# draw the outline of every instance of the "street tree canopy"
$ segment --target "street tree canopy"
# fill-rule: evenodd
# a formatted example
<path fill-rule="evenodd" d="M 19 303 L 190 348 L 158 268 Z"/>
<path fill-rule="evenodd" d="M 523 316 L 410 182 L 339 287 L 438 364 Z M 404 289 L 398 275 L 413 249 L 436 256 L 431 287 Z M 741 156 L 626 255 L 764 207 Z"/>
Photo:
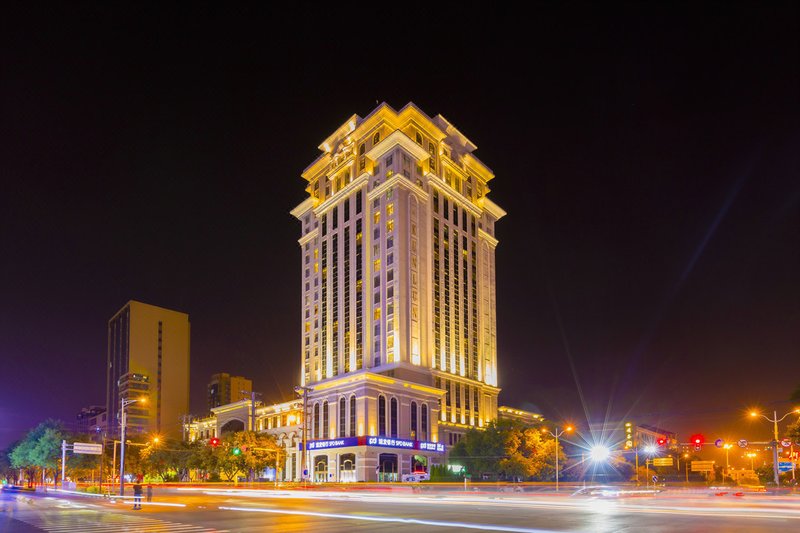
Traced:
<path fill-rule="evenodd" d="M 517 478 L 546 480 L 555 479 L 555 458 L 556 448 L 555 439 L 544 435 L 535 428 L 525 426 L 520 423 L 508 420 L 498 420 L 488 424 L 484 430 L 472 429 L 457 443 L 451 448 L 450 459 L 454 462 L 464 464 L 470 473 L 496 475 L 502 478 Z M 563 471 L 566 464 L 566 456 L 559 444 L 559 471 Z"/>

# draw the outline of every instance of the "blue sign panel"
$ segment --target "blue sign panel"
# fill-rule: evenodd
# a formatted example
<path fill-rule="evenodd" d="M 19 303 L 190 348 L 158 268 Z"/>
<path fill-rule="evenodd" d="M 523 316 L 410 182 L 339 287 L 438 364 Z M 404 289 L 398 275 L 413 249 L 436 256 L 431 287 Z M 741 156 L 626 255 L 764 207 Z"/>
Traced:
<path fill-rule="evenodd" d="M 385 447 L 398 448 L 415 449 L 415 441 L 411 440 L 402 439 L 386 437 L 367 437 L 367 445 L 372 446 Z"/>
<path fill-rule="evenodd" d="M 441 453 L 445 453 L 445 445 L 441 443 L 428 442 L 420 441 L 418 448 L 421 451 L 432 451 Z"/>
<path fill-rule="evenodd" d="M 778 467 L 779 472 L 788 472 L 792 470 L 792 465 L 794 464 L 790 461 L 779 461 L 778 466 Z"/>
<path fill-rule="evenodd" d="M 426 452 L 445 453 L 445 445 L 441 443 L 420 441 L 379 436 L 363 436 L 359 437 L 350 437 L 338 439 L 319 440 L 307 441 L 307 450 L 320 450 L 336 448 L 367 445 L 368 446 L 414 450 L 418 450 Z M 302 451 L 303 447 L 301 442 L 300 448 Z"/>
<path fill-rule="evenodd" d="M 317 450 L 333 448 L 356 446 L 359 444 L 358 437 L 348 437 L 348 438 L 321 440 L 309 441 L 307 444 L 309 450 Z M 302 451 L 302 442 L 300 448 Z"/>

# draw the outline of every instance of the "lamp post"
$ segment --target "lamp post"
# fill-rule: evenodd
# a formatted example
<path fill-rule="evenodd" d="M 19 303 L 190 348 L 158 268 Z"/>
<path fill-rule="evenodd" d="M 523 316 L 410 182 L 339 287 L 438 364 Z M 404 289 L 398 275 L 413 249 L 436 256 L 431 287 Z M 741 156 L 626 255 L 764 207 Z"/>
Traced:
<path fill-rule="evenodd" d="M 771 419 L 766 416 L 755 411 L 750 411 L 750 415 L 753 419 L 759 416 L 772 423 L 773 423 L 774 440 L 773 441 L 773 461 L 774 479 L 776 486 L 779 486 L 779 473 L 778 464 L 779 460 L 778 455 L 779 436 L 778 429 L 778 423 L 782 421 L 791 414 L 800 414 L 800 408 L 798 408 L 785 414 L 781 418 L 777 418 L 777 411 L 773 411 L 773 418 Z"/>
<path fill-rule="evenodd" d="M 295 386 L 294 390 L 296 394 L 301 395 L 303 399 L 302 438 L 301 469 L 301 479 L 305 480 L 307 467 L 307 440 L 308 412 L 307 407 L 308 393 L 314 389 L 306 386 Z"/>
<path fill-rule="evenodd" d="M 124 496 L 124 465 L 125 463 L 124 458 L 126 434 L 126 424 L 127 420 L 126 413 L 126 407 L 134 403 L 139 402 L 144 403 L 145 399 L 129 399 L 121 398 L 121 427 L 120 450 L 120 496 Z"/>
<path fill-rule="evenodd" d="M 570 432 L 574 429 L 572 426 L 568 426 L 562 430 L 560 432 L 558 427 L 555 428 L 555 433 L 545 428 L 541 430 L 544 433 L 548 433 L 555 437 L 555 467 L 556 487 L 556 491 L 559 492 L 559 440 L 560 436 L 566 432 Z"/>
<path fill-rule="evenodd" d="M 754 459 L 757 455 L 756 453 L 750 452 L 745 455 L 751 460 L 751 470 L 755 471 L 754 470 Z"/>
<path fill-rule="evenodd" d="M 730 473 L 729 460 L 729 451 L 733 446 L 733 445 L 729 443 L 725 443 L 723 447 L 725 451 L 726 455 L 726 464 L 725 477 L 730 478 L 729 471 Z"/>

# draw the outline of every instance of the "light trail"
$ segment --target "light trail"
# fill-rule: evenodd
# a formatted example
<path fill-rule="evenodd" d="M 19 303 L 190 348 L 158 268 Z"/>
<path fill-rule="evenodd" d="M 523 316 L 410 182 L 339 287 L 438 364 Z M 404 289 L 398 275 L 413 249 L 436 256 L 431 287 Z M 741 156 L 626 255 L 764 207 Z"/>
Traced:
<path fill-rule="evenodd" d="M 327 518 L 354 520 L 387 523 L 399 523 L 407 525 L 418 525 L 494 531 L 499 531 L 515 533 L 552 533 L 552 530 L 548 530 L 486 524 L 479 524 L 460 522 L 452 522 L 396 517 L 379 517 L 305 511 L 283 510 L 274 509 L 229 507 L 219 506 L 220 510 L 294 515 Z"/>

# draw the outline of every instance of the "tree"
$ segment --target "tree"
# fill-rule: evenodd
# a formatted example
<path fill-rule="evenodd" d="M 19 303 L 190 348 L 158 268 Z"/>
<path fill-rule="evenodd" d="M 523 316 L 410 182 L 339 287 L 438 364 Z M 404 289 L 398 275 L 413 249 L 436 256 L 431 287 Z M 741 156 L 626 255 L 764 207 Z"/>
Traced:
<path fill-rule="evenodd" d="M 61 456 L 61 448 L 62 440 L 66 438 L 66 434 L 60 421 L 52 420 L 46 420 L 28 432 L 24 439 L 12 450 L 9 456 L 12 467 L 26 469 L 28 473 L 29 484 L 31 484 L 37 468 L 41 470 L 43 479 L 49 469 L 53 472 L 53 478 L 57 477 L 59 460 Z"/>
<path fill-rule="evenodd" d="M 556 445 L 554 439 L 544 437 L 537 429 L 525 426 L 515 421 L 500 420 L 489 423 L 484 430 L 472 429 L 451 449 L 450 457 L 451 461 L 464 464 L 472 474 L 493 474 L 502 478 L 545 479 L 555 479 L 555 463 Z M 560 472 L 566 465 L 567 459 L 559 443 L 558 451 Z"/>

